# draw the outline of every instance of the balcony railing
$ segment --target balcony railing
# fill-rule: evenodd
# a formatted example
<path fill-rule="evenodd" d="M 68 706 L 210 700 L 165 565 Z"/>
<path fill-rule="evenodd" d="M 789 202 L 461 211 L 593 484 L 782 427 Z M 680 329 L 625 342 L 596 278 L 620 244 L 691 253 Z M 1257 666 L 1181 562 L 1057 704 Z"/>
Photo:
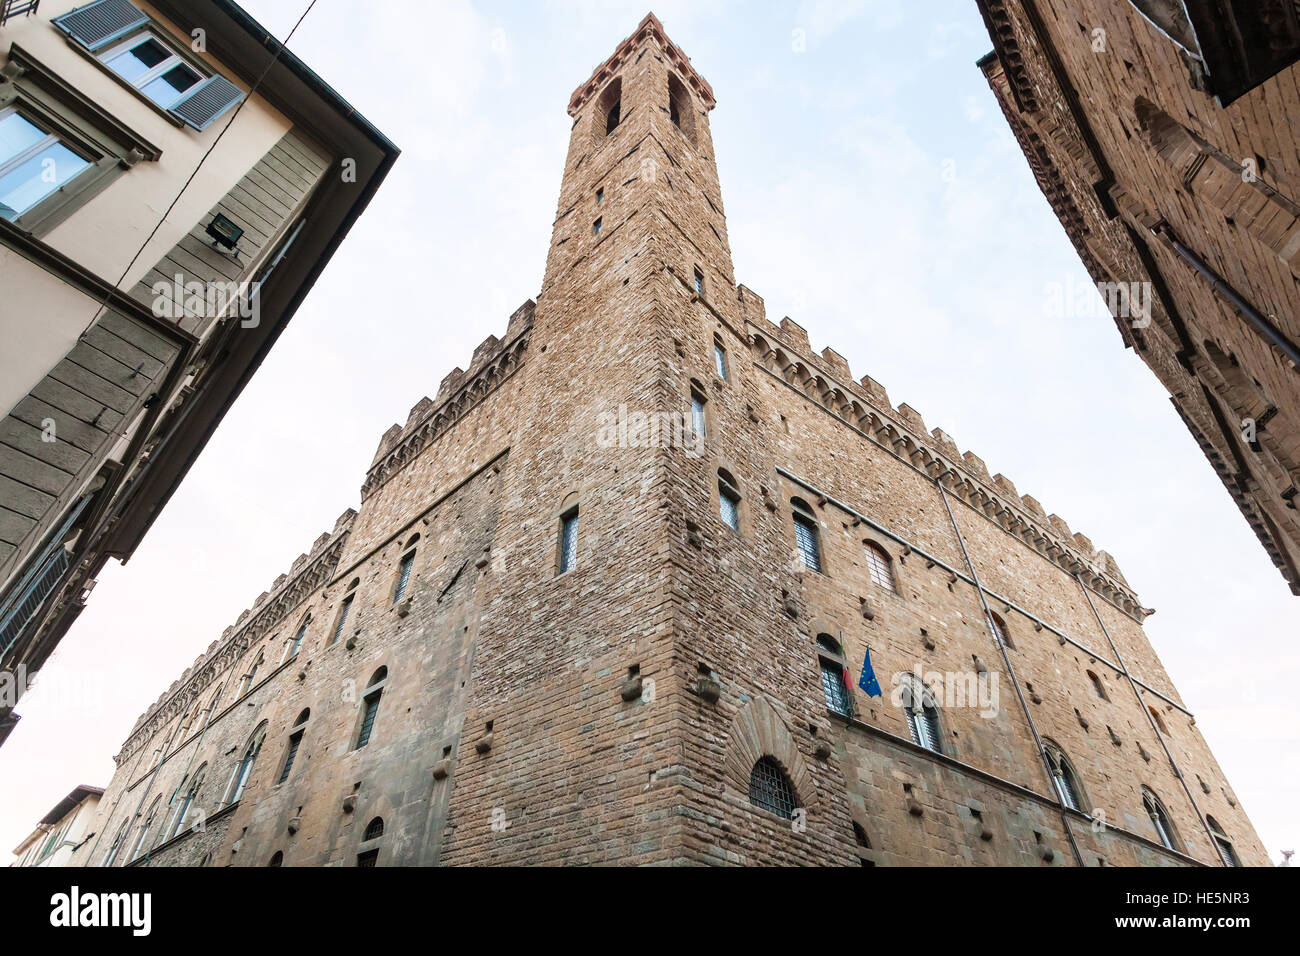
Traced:
<path fill-rule="evenodd" d="M 0 0 L 0 27 L 11 19 L 20 15 L 29 15 L 37 11 L 40 0 Z"/>

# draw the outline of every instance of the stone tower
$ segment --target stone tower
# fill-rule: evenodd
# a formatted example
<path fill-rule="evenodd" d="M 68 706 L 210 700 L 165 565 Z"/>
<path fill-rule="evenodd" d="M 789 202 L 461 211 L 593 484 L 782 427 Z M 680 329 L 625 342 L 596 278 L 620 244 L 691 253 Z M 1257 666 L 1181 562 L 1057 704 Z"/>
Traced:
<path fill-rule="evenodd" d="M 620 863 L 1100 865 L 1266 860 L 1263 849 L 1141 629 L 1145 610 L 1113 559 L 921 418 L 830 349 L 815 354 L 798 324 L 768 322 L 761 299 L 734 279 L 709 123 L 713 92 L 651 15 L 571 97 L 573 127 L 542 292 L 456 371 L 384 436 L 363 486 L 360 512 L 347 512 L 142 718 L 123 748 L 88 863 L 351 865 Z M 855 687 L 868 649 L 884 695 L 871 697 Z"/>

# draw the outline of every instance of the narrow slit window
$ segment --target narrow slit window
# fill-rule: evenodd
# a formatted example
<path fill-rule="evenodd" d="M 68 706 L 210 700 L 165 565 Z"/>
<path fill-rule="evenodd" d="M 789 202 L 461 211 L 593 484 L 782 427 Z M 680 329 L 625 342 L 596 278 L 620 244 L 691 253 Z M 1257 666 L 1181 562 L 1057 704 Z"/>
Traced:
<path fill-rule="evenodd" d="M 705 288 L 705 280 L 704 275 L 698 267 L 694 271 L 694 287 L 698 296 L 703 296 Z"/>
<path fill-rule="evenodd" d="M 401 559 L 399 566 L 398 577 L 394 594 L 393 603 L 400 603 L 406 595 L 416 555 L 416 551 L 408 551 Z"/>
<path fill-rule="evenodd" d="M 741 496 L 729 472 L 720 469 L 718 479 L 720 510 L 720 515 L 723 521 L 734 531 L 740 531 L 740 506 Z"/>
<path fill-rule="evenodd" d="M 700 392 L 692 390 L 691 399 L 692 425 L 696 435 L 702 439 L 706 436 L 706 409 L 707 399 Z"/>
<path fill-rule="evenodd" d="M 579 511 L 575 508 L 563 516 L 561 520 L 560 537 L 560 573 L 565 573 L 577 565 L 577 555 Z"/>

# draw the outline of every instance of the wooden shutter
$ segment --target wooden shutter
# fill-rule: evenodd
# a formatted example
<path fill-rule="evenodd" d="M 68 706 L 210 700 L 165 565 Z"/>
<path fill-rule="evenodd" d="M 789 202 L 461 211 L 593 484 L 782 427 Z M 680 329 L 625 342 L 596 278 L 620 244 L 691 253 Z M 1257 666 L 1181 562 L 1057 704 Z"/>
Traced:
<path fill-rule="evenodd" d="M 149 22 L 149 17 L 127 0 L 97 0 L 53 19 L 52 24 L 90 51 L 96 51 Z"/>
<path fill-rule="evenodd" d="M 214 76 L 197 85 L 193 92 L 173 106 L 170 111 L 189 125 L 198 130 L 206 129 L 213 121 L 242 99 L 243 93 L 237 86 L 221 76 Z"/>

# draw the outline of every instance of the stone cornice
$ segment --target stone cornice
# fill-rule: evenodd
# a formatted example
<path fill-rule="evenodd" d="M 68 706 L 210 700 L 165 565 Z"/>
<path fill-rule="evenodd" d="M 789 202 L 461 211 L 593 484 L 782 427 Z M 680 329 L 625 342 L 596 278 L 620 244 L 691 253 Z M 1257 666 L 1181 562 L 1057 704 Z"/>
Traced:
<path fill-rule="evenodd" d="M 1055 515 L 1048 516 L 1034 498 L 1021 497 L 1004 475 L 989 476 L 983 462 L 969 451 L 961 455 L 951 437 L 938 428 L 927 436 L 921 415 L 905 404 L 894 410 L 882 386 L 866 377 L 861 387 L 843 385 L 824 360 L 820 361 L 793 335 L 765 320 L 746 319 L 749 342 L 755 363 L 794 388 L 829 412 L 877 441 L 896 456 L 939 481 L 958 498 L 1070 574 L 1076 574 L 1100 596 L 1140 622 L 1151 612 L 1143 607 L 1108 553 L 1094 549 L 1091 542 L 1081 534 L 1072 534 L 1064 521 Z M 844 377 L 851 378 L 846 361 L 835 355 Z"/>
<path fill-rule="evenodd" d="M 288 575 L 281 575 L 270 592 L 264 592 L 251 610 L 244 611 L 237 620 L 139 719 L 115 759 L 120 761 L 133 753 L 178 715 L 188 710 L 227 669 L 254 643 L 283 622 L 313 593 L 328 584 L 339 561 L 356 513 L 350 510 L 341 516 L 333 532 L 319 537 L 310 555 L 301 555 Z"/>
<path fill-rule="evenodd" d="M 706 108 L 711 110 L 716 104 L 712 88 L 692 66 L 689 59 L 667 35 L 661 23 L 651 12 L 641 22 L 634 33 L 622 41 L 613 55 L 596 68 L 589 79 L 574 91 L 568 109 L 569 116 L 576 116 L 586 102 L 616 76 L 619 69 L 624 66 L 634 50 L 651 37 L 656 38 L 668 61 L 678 73 L 683 82 L 690 86 Z"/>

